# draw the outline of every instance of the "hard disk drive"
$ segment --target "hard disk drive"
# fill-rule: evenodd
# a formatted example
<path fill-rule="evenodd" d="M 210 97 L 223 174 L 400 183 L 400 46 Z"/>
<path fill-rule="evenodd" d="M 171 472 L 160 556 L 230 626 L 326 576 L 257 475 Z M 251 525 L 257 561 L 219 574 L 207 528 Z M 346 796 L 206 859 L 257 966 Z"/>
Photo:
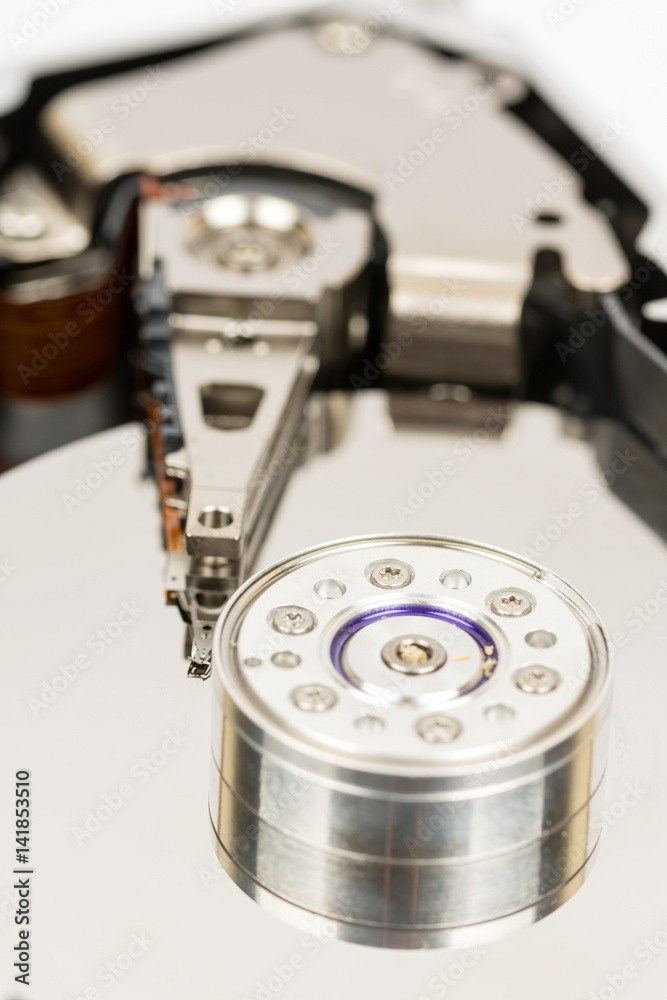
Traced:
<path fill-rule="evenodd" d="M 263 1000 L 378 996 L 390 1000 L 662 997 L 667 964 L 664 620 L 667 606 L 667 379 L 664 259 L 646 242 L 647 206 L 604 160 L 624 124 L 612 117 L 586 143 L 510 65 L 407 29 L 391 3 L 362 12 L 320 11 L 162 53 L 43 77 L 0 124 L 4 160 L 0 186 L 0 407 L 3 429 L 3 637 L 0 1000 L 129 998 Z"/>

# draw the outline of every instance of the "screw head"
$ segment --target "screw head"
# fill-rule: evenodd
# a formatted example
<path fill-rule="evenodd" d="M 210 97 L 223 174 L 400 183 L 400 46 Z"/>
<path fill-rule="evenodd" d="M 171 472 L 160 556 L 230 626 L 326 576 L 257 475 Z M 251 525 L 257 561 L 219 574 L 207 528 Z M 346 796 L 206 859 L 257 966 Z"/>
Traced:
<path fill-rule="evenodd" d="M 557 671 L 551 668 L 542 666 L 528 666 L 522 668 L 516 672 L 514 679 L 516 686 L 521 690 L 527 693 L 534 694 L 545 694 L 554 690 L 560 684 L 560 676 Z"/>
<path fill-rule="evenodd" d="M 391 640 L 384 645 L 381 651 L 381 656 L 385 664 L 392 669 L 405 674 L 414 675 L 431 673 L 438 669 L 445 663 L 447 656 L 446 651 L 442 645 L 434 639 L 427 636 L 410 634 L 401 636 Z"/>
<path fill-rule="evenodd" d="M 315 712 L 322 712 L 330 709 L 337 703 L 337 695 L 331 688 L 318 684 L 311 684 L 298 687 L 292 693 L 291 697 L 296 707 L 304 711 Z"/>
<path fill-rule="evenodd" d="M 455 718 L 445 715 L 437 714 L 424 717 L 418 723 L 416 728 L 419 736 L 427 742 L 432 743 L 449 743 L 456 739 L 460 734 L 462 730 L 462 726 Z"/>
<path fill-rule="evenodd" d="M 307 633 L 313 630 L 317 624 L 317 620 L 314 614 L 305 608 L 293 605 L 289 605 L 275 608 L 268 617 L 273 628 L 281 634 L 290 635 L 298 635 Z"/>
<path fill-rule="evenodd" d="M 411 583 L 414 575 L 410 567 L 405 563 L 395 560 L 387 560 L 371 564 L 369 578 L 371 583 L 375 586 L 384 589 L 400 589 Z"/>
<path fill-rule="evenodd" d="M 489 593 L 486 603 L 495 614 L 502 617 L 521 617 L 531 612 L 535 606 L 535 600 L 529 593 L 518 588 L 503 588 Z"/>

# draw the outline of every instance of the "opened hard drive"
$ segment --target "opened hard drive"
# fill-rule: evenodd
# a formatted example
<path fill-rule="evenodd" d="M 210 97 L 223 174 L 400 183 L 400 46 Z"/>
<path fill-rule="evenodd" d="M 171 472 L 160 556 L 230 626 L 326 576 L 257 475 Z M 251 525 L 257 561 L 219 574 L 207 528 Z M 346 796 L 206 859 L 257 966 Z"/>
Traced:
<path fill-rule="evenodd" d="M 637 79 L 658 79 L 664 13 L 647 1 L 643 35 L 614 7 L 399 3 L 253 15 L 252 2 L 151 10 L 156 33 L 143 26 L 150 4 L 132 10 L 101 13 L 90 49 L 75 41 L 89 14 L 57 0 L 6 15 L 10 60 L 0 122 L 0 343 L 2 676 L 0 874 L 0 1000 L 341 1000 L 489 1000 L 659 1000 L 667 986 L 667 666 L 667 333 L 667 185 L 656 180 L 667 144 L 659 92 L 644 93 Z M 627 96 L 614 108 L 599 96 L 606 86 Z"/>

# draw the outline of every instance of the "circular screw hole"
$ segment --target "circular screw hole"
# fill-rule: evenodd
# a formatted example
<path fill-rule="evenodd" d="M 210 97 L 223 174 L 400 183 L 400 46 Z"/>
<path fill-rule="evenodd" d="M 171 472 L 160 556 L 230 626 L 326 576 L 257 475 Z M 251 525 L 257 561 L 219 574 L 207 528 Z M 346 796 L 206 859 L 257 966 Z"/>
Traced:
<path fill-rule="evenodd" d="M 301 662 L 301 657 L 297 654 L 291 651 L 281 651 L 272 655 L 271 660 L 274 665 L 283 668 L 293 668 L 298 666 Z"/>
<path fill-rule="evenodd" d="M 341 597 L 345 594 L 346 588 L 343 583 L 335 579 L 330 578 L 318 581 L 314 586 L 314 590 L 318 597 L 325 599 L 333 599 Z"/>
<path fill-rule="evenodd" d="M 445 571 L 440 577 L 440 583 L 448 589 L 463 589 L 469 586 L 472 580 L 471 575 L 462 569 L 455 568 Z"/>
<path fill-rule="evenodd" d="M 538 629 L 528 632 L 525 637 L 525 640 L 528 645 L 534 648 L 548 648 L 552 646 L 556 643 L 557 639 L 556 635 L 551 631 L 544 629 Z"/>
<path fill-rule="evenodd" d="M 261 666 L 262 662 L 259 658 L 255 657 L 247 657 L 244 661 L 244 665 L 248 667 L 256 667 Z"/>
<path fill-rule="evenodd" d="M 484 714 L 486 719 L 493 723 L 500 723 L 507 722 L 515 716 L 515 711 L 511 706 L 499 703 L 498 704 L 492 705 L 486 708 Z"/>
<path fill-rule="evenodd" d="M 217 530 L 229 526 L 233 521 L 233 515 L 227 508 L 216 506 L 204 507 L 199 515 L 198 520 L 201 525 L 207 528 Z"/>

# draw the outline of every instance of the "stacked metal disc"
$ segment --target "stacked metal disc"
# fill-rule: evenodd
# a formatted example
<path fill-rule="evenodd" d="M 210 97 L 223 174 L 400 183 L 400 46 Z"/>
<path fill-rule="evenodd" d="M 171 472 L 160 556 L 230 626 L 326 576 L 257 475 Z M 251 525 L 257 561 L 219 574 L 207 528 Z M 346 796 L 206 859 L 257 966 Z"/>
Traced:
<path fill-rule="evenodd" d="M 255 576 L 236 593 L 219 624 L 214 643 L 215 692 L 211 815 L 220 862 L 243 890 L 272 912 L 307 930 L 369 945 L 410 948 L 479 942 L 540 919 L 568 899 L 582 883 L 596 843 L 595 813 L 606 762 L 610 683 L 607 640 L 597 614 L 577 592 L 553 574 L 509 553 L 464 541 L 426 536 L 378 536 L 339 542 L 298 554 Z"/>

